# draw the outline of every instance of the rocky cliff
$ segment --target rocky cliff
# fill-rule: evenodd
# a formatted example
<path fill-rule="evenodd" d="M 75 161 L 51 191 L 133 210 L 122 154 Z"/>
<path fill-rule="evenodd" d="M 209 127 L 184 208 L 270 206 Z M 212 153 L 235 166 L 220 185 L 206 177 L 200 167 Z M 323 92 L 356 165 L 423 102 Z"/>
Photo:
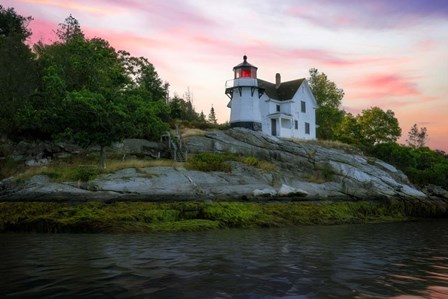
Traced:
<path fill-rule="evenodd" d="M 424 199 L 426 195 L 411 185 L 405 175 L 394 167 L 377 159 L 366 157 L 360 153 L 321 146 L 315 143 L 286 140 L 243 129 L 233 129 L 225 131 L 211 131 L 204 134 L 186 137 L 184 141 L 190 154 L 205 152 L 224 153 L 233 153 L 237 155 L 252 156 L 260 160 L 267 161 L 273 165 L 272 169 L 265 170 L 235 161 L 230 161 L 232 172 L 203 172 L 186 169 L 181 162 L 177 167 L 147 167 L 138 171 L 134 169 L 124 169 L 111 174 L 104 174 L 86 183 L 72 182 L 54 183 L 46 176 L 38 175 L 26 181 L 19 182 L 13 178 L 3 180 L 0 184 L 0 200 L 87 200 L 91 199 L 106 200 L 262 200 L 278 199 L 299 200 L 319 200 L 323 199 L 336 200 L 379 199 L 395 198 Z"/>

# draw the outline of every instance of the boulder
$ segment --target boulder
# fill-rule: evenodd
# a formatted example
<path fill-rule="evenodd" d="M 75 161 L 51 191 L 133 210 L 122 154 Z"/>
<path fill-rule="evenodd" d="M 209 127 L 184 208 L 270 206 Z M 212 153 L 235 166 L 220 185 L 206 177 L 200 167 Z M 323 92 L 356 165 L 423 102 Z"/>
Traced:
<path fill-rule="evenodd" d="M 256 197 L 272 197 L 276 195 L 277 195 L 277 191 L 273 188 L 266 188 L 262 189 L 255 189 L 252 193 L 253 196 Z"/>
<path fill-rule="evenodd" d="M 125 155 L 149 156 L 155 158 L 160 157 L 161 152 L 165 150 L 165 148 L 163 144 L 156 142 L 149 141 L 144 139 L 124 139 L 123 142 L 113 144 L 112 149 L 120 152 Z"/>
<path fill-rule="evenodd" d="M 308 192 L 305 191 L 300 189 L 296 188 L 283 184 L 280 188 L 278 192 L 278 195 L 281 196 L 295 196 L 304 197 L 308 195 Z"/>

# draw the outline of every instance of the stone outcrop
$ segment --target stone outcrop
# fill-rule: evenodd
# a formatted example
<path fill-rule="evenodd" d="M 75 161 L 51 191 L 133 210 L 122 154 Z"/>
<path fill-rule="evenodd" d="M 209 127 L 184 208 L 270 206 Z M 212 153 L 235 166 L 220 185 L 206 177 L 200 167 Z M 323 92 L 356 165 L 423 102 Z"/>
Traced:
<path fill-rule="evenodd" d="M 12 178 L 0 182 L 0 200 L 39 199 L 54 200 L 86 200 L 90 199 L 107 200 L 274 200 L 349 200 L 403 198 L 418 200 L 428 198 L 425 194 L 413 187 L 404 174 L 393 166 L 373 158 L 365 157 L 358 153 L 352 153 L 337 149 L 322 147 L 315 143 L 286 140 L 243 129 L 232 129 L 225 131 L 213 131 L 200 135 L 188 137 L 184 140 L 191 154 L 204 152 L 227 153 L 255 157 L 260 160 L 267 161 L 273 165 L 273 170 L 264 170 L 231 160 L 232 169 L 231 173 L 217 172 L 203 172 L 185 169 L 180 162 L 178 167 L 148 167 L 141 169 L 125 169 L 109 174 L 104 174 L 87 183 L 69 182 L 56 184 L 51 182 L 43 175 L 21 183 L 15 182 Z"/>

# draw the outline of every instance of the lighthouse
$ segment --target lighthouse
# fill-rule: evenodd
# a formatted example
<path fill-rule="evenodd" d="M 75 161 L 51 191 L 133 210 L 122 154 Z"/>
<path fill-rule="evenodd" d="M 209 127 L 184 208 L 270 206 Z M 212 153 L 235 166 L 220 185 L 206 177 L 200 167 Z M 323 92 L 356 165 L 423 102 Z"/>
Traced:
<path fill-rule="evenodd" d="M 261 98 L 264 93 L 264 88 L 258 87 L 257 70 L 258 68 L 247 61 L 247 56 L 243 55 L 243 62 L 237 65 L 233 68 L 234 78 L 226 82 L 226 88 L 225 93 L 230 99 L 228 106 L 231 109 L 230 122 L 231 127 L 241 127 L 257 131 L 262 131 L 262 119 L 260 107 L 261 103 Z"/>

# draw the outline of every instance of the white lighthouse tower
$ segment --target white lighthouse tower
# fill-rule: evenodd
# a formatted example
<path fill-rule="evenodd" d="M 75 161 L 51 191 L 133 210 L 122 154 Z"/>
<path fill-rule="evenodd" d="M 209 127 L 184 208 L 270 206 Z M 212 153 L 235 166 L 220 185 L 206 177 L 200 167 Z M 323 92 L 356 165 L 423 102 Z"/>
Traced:
<path fill-rule="evenodd" d="M 257 73 L 257 67 L 254 66 L 247 62 L 247 56 L 243 55 L 243 62 L 233 68 L 234 74 L 234 79 L 226 81 L 226 94 L 230 99 L 228 106 L 231 110 L 230 123 L 231 127 L 242 127 L 256 131 L 262 131 L 262 119 L 260 107 L 261 98 L 264 92 L 264 89 L 258 86 Z"/>

